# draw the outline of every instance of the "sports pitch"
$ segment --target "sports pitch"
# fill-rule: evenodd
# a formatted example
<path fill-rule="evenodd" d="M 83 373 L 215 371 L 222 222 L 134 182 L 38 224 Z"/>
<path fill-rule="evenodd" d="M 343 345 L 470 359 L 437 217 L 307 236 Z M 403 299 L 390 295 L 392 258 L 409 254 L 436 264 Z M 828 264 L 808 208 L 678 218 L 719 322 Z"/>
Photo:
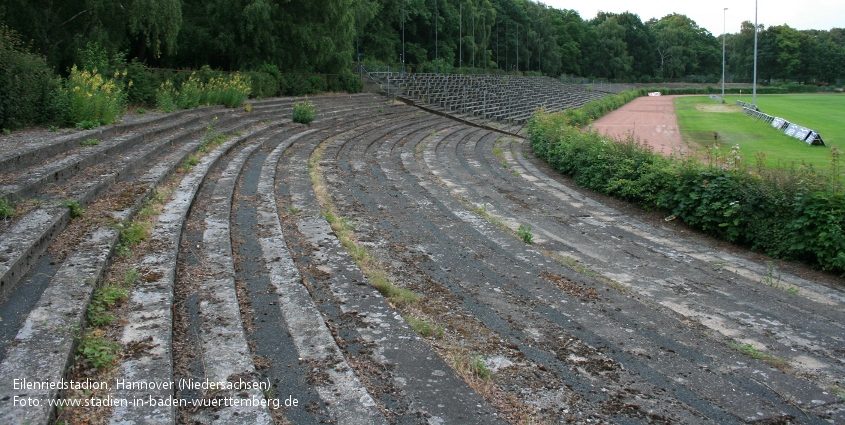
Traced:
<path fill-rule="evenodd" d="M 766 167 L 790 168 L 808 164 L 817 172 L 827 174 L 830 170 L 830 149 L 834 146 L 845 151 L 845 95 L 831 94 L 790 94 L 786 95 L 757 95 L 757 105 L 764 112 L 819 132 L 827 146 L 810 146 L 744 114 L 740 108 L 732 103 L 736 98 L 751 103 L 751 95 L 726 96 L 726 104 L 719 104 L 705 96 L 680 96 L 674 99 L 680 131 L 685 142 L 693 148 L 704 152 L 716 146 L 723 150 L 739 144 L 747 168 L 756 167 L 757 152 L 764 152 Z"/>

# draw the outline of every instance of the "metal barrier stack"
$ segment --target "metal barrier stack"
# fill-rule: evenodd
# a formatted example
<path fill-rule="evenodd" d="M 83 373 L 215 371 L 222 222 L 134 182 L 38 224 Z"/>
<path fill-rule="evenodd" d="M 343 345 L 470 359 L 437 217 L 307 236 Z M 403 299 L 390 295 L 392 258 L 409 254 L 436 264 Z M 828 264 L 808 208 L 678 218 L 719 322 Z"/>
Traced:
<path fill-rule="evenodd" d="M 802 126 L 789 122 L 782 118 L 769 115 L 764 113 L 755 105 L 735 99 L 735 103 L 743 108 L 744 113 L 758 120 L 763 121 L 769 124 L 773 127 L 783 131 L 788 136 L 793 137 L 810 145 L 815 145 L 826 146 L 823 140 L 818 132 Z"/>

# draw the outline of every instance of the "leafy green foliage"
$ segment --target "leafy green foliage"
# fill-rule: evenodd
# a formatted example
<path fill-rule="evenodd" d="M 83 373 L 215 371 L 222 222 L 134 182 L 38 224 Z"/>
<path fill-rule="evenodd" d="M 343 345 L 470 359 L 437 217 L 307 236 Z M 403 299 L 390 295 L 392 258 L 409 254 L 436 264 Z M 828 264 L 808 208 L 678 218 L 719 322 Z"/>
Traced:
<path fill-rule="evenodd" d="M 532 228 L 529 226 L 520 225 L 517 231 L 517 235 L 524 243 L 529 244 L 533 244 L 533 239 Z"/>
<path fill-rule="evenodd" d="M 483 359 L 477 355 L 472 356 L 460 356 L 455 359 L 455 367 L 463 376 L 476 379 L 480 379 L 486 381 L 491 380 L 492 372 L 486 365 Z"/>
<path fill-rule="evenodd" d="M 163 44 L 167 53 L 175 53 L 177 37 L 182 24 L 182 9 L 180 0 L 132 0 L 130 4 L 128 16 L 128 28 L 130 33 L 140 39 L 150 51 L 151 55 L 158 57 L 161 53 Z"/>
<path fill-rule="evenodd" d="M 426 321 L 413 316 L 403 316 L 405 320 L 412 329 L 424 337 L 428 337 L 433 336 L 438 338 L 442 336 L 444 332 L 443 328 L 438 326 L 434 326 Z"/>
<path fill-rule="evenodd" d="M 75 65 L 71 70 L 70 76 L 65 80 L 58 92 L 58 103 L 62 118 L 62 122 L 67 125 L 75 125 L 85 123 L 92 123 L 96 125 L 104 125 L 113 123 L 124 114 L 126 106 L 126 97 L 119 84 L 114 80 L 122 75 L 116 73 L 114 79 L 103 76 L 96 71 L 79 70 Z"/>
<path fill-rule="evenodd" d="M 248 74 L 251 83 L 250 86 L 252 97 L 260 99 L 261 98 L 271 97 L 277 95 L 279 92 L 279 82 L 274 76 L 268 73 L 260 72 L 250 72 Z"/>
<path fill-rule="evenodd" d="M 29 49 L 21 40 L 17 33 L 3 24 L 0 28 L 0 128 L 13 129 L 50 122 L 54 115 L 54 101 L 56 82 L 51 70 L 43 57 L 30 53 Z"/>
<path fill-rule="evenodd" d="M 316 110 L 312 102 L 306 99 L 303 101 L 295 104 L 293 110 L 293 115 L 292 120 L 297 123 L 308 124 L 313 121 L 316 117 Z"/>
<path fill-rule="evenodd" d="M 77 201 L 73 200 L 68 200 L 61 204 L 65 207 L 69 208 L 70 214 L 71 219 L 82 217 L 85 213 L 85 209 L 81 207 Z"/>
<path fill-rule="evenodd" d="M 4 220 L 11 217 L 15 215 L 15 207 L 13 202 L 4 196 L 0 196 L 0 220 Z"/>
<path fill-rule="evenodd" d="M 119 229 L 121 236 L 121 242 L 118 244 L 117 249 L 118 254 L 125 256 L 129 255 L 130 251 L 142 241 L 149 237 L 150 229 L 143 224 L 137 222 L 133 222 L 126 225 L 120 225 Z"/>
<path fill-rule="evenodd" d="M 96 291 L 88 309 L 88 317 L 89 321 L 92 326 L 104 326 L 113 322 L 116 317 L 110 312 L 116 305 L 128 298 L 129 294 L 129 290 L 125 287 L 114 285 L 106 285 Z"/>
<path fill-rule="evenodd" d="M 647 208 L 662 210 L 707 233 L 737 243 L 744 244 L 779 258 L 805 261 L 827 270 L 845 270 L 845 195 L 828 177 L 819 175 L 808 169 L 783 171 L 762 169 L 756 174 L 745 172 L 741 153 L 735 148 L 723 155 L 724 159 L 707 164 L 691 159 L 668 159 L 630 141 L 620 143 L 610 140 L 593 131 L 583 132 L 571 125 L 573 112 L 553 114 L 538 111 L 527 125 L 534 152 L 560 172 L 573 176 L 577 184 L 623 199 L 635 202 Z"/>
<path fill-rule="evenodd" d="M 106 369 L 113 365 L 116 359 L 121 347 L 119 343 L 109 340 L 104 336 L 102 331 L 95 330 L 85 334 L 82 338 L 79 345 L 78 350 L 81 359 L 98 369 Z"/>
<path fill-rule="evenodd" d="M 164 112 L 169 113 L 179 108 L 176 100 L 177 94 L 173 84 L 170 80 L 166 80 L 156 91 L 156 108 Z"/>

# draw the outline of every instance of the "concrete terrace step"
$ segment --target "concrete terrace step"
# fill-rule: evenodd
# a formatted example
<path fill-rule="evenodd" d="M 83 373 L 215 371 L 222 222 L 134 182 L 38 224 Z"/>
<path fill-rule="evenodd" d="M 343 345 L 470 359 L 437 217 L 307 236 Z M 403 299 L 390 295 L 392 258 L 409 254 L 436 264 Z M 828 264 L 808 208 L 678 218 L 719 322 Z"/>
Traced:
<path fill-rule="evenodd" d="M 182 156 L 176 158 L 177 163 L 173 164 L 174 168 L 191 152 L 197 149 L 203 141 L 201 135 L 205 130 L 205 125 L 197 124 L 186 129 L 182 129 L 167 137 L 162 137 L 155 142 L 143 143 L 143 138 L 134 138 L 134 145 L 125 148 L 126 155 L 106 157 L 107 162 L 94 163 L 85 168 L 74 167 L 65 180 L 45 190 L 53 195 L 53 199 L 49 198 L 41 205 L 23 216 L 13 219 L 10 226 L 1 233 L 0 253 L 0 299 L 5 298 L 59 232 L 68 224 L 70 217 L 69 209 L 62 204 L 66 201 L 74 201 L 83 208 L 96 199 L 120 179 L 138 169 L 153 158 L 162 155 L 164 147 L 183 144 L 187 147 Z M 261 119 L 263 115 L 257 114 L 247 119 L 237 120 L 235 116 L 225 116 L 219 122 L 218 130 L 236 131 Z"/>
<path fill-rule="evenodd" d="M 106 225 L 92 230 L 76 252 L 65 260 L 34 308 L 28 315 L 21 329 L 15 337 L 15 344 L 10 347 L 0 367 L 0 400 L 0 415 L 9 423 L 46 423 L 54 413 L 52 407 L 45 403 L 37 409 L 21 409 L 11 405 L 15 396 L 25 396 L 45 400 L 58 398 L 60 391 L 56 387 L 29 391 L 14 391 L 13 379 L 26 379 L 32 382 L 59 382 L 64 374 L 65 368 L 71 360 L 76 330 L 84 326 L 85 311 L 93 291 L 103 275 L 108 264 L 108 257 L 119 237 L 119 231 L 114 227 Z M 151 169 L 144 178 L 148 183 L 147 193 L 159 184 L 179 165 L 177 161 L 168 166 Z M 141 204 L 137 203 L 128 207 L 128 211 L 115 211 L 112 215 L 130 219 Z"/>
<path fill-rule="evenodd" d="M 334 326 L 359 336 L 351 339 L 359 341 L 354 346 L 367 347 L 363 352 L 345 354 L 357 358 L 356 363 L 365 364 L 372 362 L 390 372 L 393 378 L 382 377 L 387 385 L 402 383 L 394 390 L 399 393 L 388 399 L 380 398 L 379 402 L 412 417 L 426 412 L 438 421 L 462 423 L 496 423 L 497 419 L 482 400 L 456 376 L 404 322 L 402 318 L 394 313 L 382 296 L 366 283 L 367 279 L 358 269 L 343 248 L 326 221 L 310 214 L 293 218 L 297 230 L 289 229 L 288 239 L 293 238 L 307 244 L 315 254 L 307 259 L 307 267 L 312 270 L 317 269 L 328 274 L 322 279 L 311 274 L 310 284 L 320 296 L 335 299 L 340 310 L 331 307 L 323 313 L 329 315 Z M 328 150 L 335 143 L 347 140 L 373 140 L 377 134 L 386 134 L 398 130 L 388 121 L 369 128 L 362 127 L 299 147 L 288 160 L 290 166 L 284 168 L 293 206 L 304 211 L 319 211 L 320 207 L 309 187 L 307 174 L 299 171 L 310 156 L 318 144 L 327 144 Z M 300 268 L 306 267 L 302 258 L 297 257 Z M 323 165 L 331 164 L 329 159 L 324 159 Z M 324 302 L 318 308 L 327 308 Z M 436 383 L 436 390 L 430 387 Z M 350 316 L 358 316 L 353 321 Z"/>

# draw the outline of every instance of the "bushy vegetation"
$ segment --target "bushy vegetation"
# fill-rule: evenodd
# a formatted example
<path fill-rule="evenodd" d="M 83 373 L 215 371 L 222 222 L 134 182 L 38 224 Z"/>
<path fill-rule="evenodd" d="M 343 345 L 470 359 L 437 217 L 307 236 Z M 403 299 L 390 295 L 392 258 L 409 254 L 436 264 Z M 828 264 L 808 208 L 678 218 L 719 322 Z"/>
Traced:
<path fill-rule="evenodd" d="M 128 104 L 143 108 L 156 108 L 166 112 L 206 105 L 224 105 L 237 108 L 251 95 L 257 98 L 285 95 L 305 95 L 332 91 L 359 92 L 362 87 L 361 77 L 347 70 L 331 75 L 303 73 L 282 74 L 276 66 L 264 64 L 258 71 L 232 73 L 215 70 L 205 66 L 193 72 L 149 68 L 137 59 L 127 62 L 123 54 L 110 54 L 96 42 L 89 42 L 77 50 L 76 65 L 71 66 L 66 77 L 57 77 L 44 58 L 30 52 L 17 33 L 5 26 L 0 26 L 0 128 L 10 130 L 32 125 L 56 124 L 87 129 L 116 122 L 125 112 Z"/>
<path fill-rule="evenodd" d="M 538 110 L 527 126 L 535 153 L 559 171 L 572 176 L 578 184 L 608 195 L 634 202 L 648 209 L 663 211 L 708 234 L 761 251 L 778 258 L 804 261 L 826 270 L 845 271 L 845 197 L 837 171 L 827 175 L 818 174 L 809 169 L 771 170 L 759 165 L 750 173 L 738 148 L 712 155 L 712 161 L 705 163 L 696 158 L 667 158 L 630 139 L 624 142 L 615 142 L 593 131 L 582 132 L 572 113 L 549 114 Z M 840 170 L 839 152 L 832 149 L 831 169 Z"/>
<path fill-rule="evenodd" d="M 561 112 L 563 121 L 568 125 L 581 127 L 587 125 L 593 121 L 622 106 L 634 99 L 640 96 L 645 95 L 647 91 L 644 89 L 627 91 L 613 95 L 606 96 L 600 99 L 589 102 L 582 107 L 577 109 L 567 109 Z"/>
<path fill-rule="evenodd" d="M 51 121 L 54 112 L 53 108 L 56 85 L 56 79 L 46 62 L 45 58 L 30 52 L 28 47 L 20 39 L 18 34 L 4 25 L 0 25 L 0 128 L 11 130 L 31 125 L 43 124 Z"/>
<path fill-rule="evenodd" d="M 307 98 L 303 101 L 295 104 L 293 110 L 293 115 L 292 120 L 297 123 L 308 124 L 313 121 L 316 117 L 316 111 L 315 107 L 311 101 L 310 102 Z"/>
<path fill-rule="evenodd" d="M 114 123 L 124 114 L 127 102 L 126 97 L 117 79 L 126 75 L 116 72 L 112 78 L 99 74 L 97 69 L 88 70 L 81 70 L 74 66 L 71 70 L 69 77 L 63 81 L 58 92 L 58 103 L 61 116 L 61 121 L 64 125 L 88 128 Z"/>

